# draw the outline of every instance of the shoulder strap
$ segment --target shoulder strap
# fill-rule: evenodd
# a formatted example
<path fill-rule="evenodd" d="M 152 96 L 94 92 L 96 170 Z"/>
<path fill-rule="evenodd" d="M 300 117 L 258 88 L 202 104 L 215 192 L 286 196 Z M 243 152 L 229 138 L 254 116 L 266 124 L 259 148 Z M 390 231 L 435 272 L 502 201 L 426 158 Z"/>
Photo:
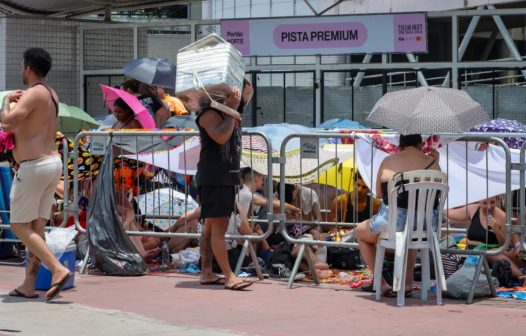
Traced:
<path fill-rule="evenodd" d="M 119 128 L 122 129 L 127 125 L 133 120 L 135 119 L 135 115 L 132 116 Z"/>
<path fill-rule="evenodd" d="M 58 117 L 58 111 L 59 109 L 58 104 L 54 97 L 52 92 L 49 86 L 43 83 L 38 83 L 33 86 L 33 87 L 37 85 L 41 85 L 45 87 L 49 92 L 52 100 L 55 106 L 56 112 L 56 117 Z"/>
<path fill-rule="evenodd" d="M 433 159 L 430 163 L 429 165 L 424 168 L 426 170 L 430 168 L 435 162 L 435 161 L 434 157 Z"/>

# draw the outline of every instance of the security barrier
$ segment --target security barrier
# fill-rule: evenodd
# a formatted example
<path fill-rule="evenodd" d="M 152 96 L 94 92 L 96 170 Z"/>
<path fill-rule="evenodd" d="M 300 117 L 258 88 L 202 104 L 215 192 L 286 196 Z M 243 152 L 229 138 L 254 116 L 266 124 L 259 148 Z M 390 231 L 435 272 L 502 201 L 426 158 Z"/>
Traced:
<path fill-rule="evenodd" d="M 279 223 L 279 231 L 289 243 L 296 245 L 297 257 L 287 286 L 291 287 L 304 256 L 316 283 L 319 283 L 312 252 L 308 246 L 358 248 L 354 232 L 341 235 L 341 229 L 350 229 L 356 226 L 358 221 L 345 220 L 345 212 L 350 213 L 337 198 L 344 199 L 353 188 L 353 174 L 358 170 L 369 186 L 373 185 L 375 171 L 379 164 L 383 138 L 393 137 L 394 133 L 366 130 L 346 133 L 332 132 L 301 133 L 288 135 L 281 144 L 280 153 L 273 153 L 270 139 L 263 132 L 244 133 L 243 164 L 267 176 L 265 195 L 267 204 L 274 204 L 272 180 L 280 182 L 279 195 L 280 211 L 276 214 L 272 206 L 268 206 L 267 219 L 263 221 L 249 218 L 252 228 L 258 221 L 267 225 L 263 233 L 250 235 L 228 234 L 226 238 L 244 240 L 242 257 L 248 252 L 255 264 L 258 275 L 262 277 L 257 261 L 254 243 L 265 239 L 271 235 L 275 223 Z M 71 151 L 64 144 L 65 170 L 65 185 L 72 181 L 72 196 L 69 188 L 65 188 L 64 212 L 72 216 L 76 227 L 81 232 L 85 232 L 80 213 L 89 194 L 89 187 L 97 173 L 97 164 L 101 164 L 110 139 L 115 153 L 113 161 L 121 164 L 114 168 L 115 178 L 132 180 L 131 186 L 117 183 L 116 193 L 131 193 L 137 201 L 141 195 L 151 193 L 151 207 L 145 204 L 140 215 L 134 218 L 133 223 L 126 231 L 130 237 L 152 237 L 156 239 L 178 238 L 185 241 L 200 238 L 200 233 L 186 220 L 177 220 L 190 209 L 192 187 L 188 180 L 180 178 L 193 174 L 199 150 L 196 140 L 197 132 L 163 131 L 116 131 L 112 132 L 83 132 L 77 136 Z M 475 280 L 483 268 L 489 281 L 490 277 L 487 258 L 493 259 L 503 256 L 511 242 L 517 242 L 525 250 L 525 195 L 526 145 L 512 151 L 504 140 L 505 133 L 465 133 L 461 134 L 438 134 L 443 143 L 439 153 L 442 170 L 446 172 L 455 197 L 448 198 L 446 209 L 465 205 L 503 193 L 505 220 L 505 240 L 496 248 L 484 251 L 443 247 L 442 253 L 480 256 L 476 265 Z M 302 217 L 292 220 L 285 212 L 286 182 L 303 187 L 310 187 L 318 193 L 319 217 L 310 220 Z M 176 214 L 169 209 L 168 214 L 163 214 L 159 205 L 161 188 L 181 191 L 180 213 Z M 294 224 L 316 229 L 322 237 L 294 236 L 286 228 Z M 442 225 L 442 237 L 467 232 L 450 221 Z M 129 177 L 125 175 L 123 161 L 136 162 L 131 166 L 133 174 Z M 159 229 L 161 223 L 168 223 L 166 229 L 178 224 L 180 230 L 176 232 Z M 322 238 L 325 231 L 332 231 L 334 242 Z M 286 146 L 295 141 L 299 142 L 291 147 L 298 148 L 292 153 Z M 118 206 L 125 207 L 128 200 L 120 197 Z M 474 281 L 468 303 L 473 300 Z M 351 217 L 356 218 L 358 210 L 353 208 Z M 61 226 L 67 225 L 68 220 L 66 215 Z M 369 206 L 369 218 L 373 213 L 373 207 Z M 511 190 L 518 190 L 514 200 Z M 526 137 L 526 134 L 514 134 L 515 137 Z M 375 190 L 368 193 L 372 201 Z M 86 148 L 87 143 L 98 148 Z M 349 169 L 348 176 L 341 172 Z M 236 272 L 241 267 L 241 257 Z M 162 154 L 167 162 L 161 162 Z M 474 157 L 478 165 L 473 165 Z M 333 181 L 328 181 L 332 173 Z M 496 161 L 500 167 L 494 167 Z"/>
<path fill-rule="evenodd" d="M 489 268 L 486 257 L 501 256 L 508 248 L 514 233 L 520 234 L 522 243 L 524 245 L 524 186 L 524 156 L 525 145 L 521 150 L 520 163 L 512 163 L 511 152 L 507 144 L 501 139 L 505 136 L 500 133 L 466 133 L 462 134 L 438 134 L 445 143 L 442 148 L 440 160 L 451 182 L 452 174 L 460 174 L 458 164 L 462 159 L 454 156 L 459 154 L 459 148 L 465 148 L 465 184 L 461 186 L 457 185 L 454 190 L 464 187 L 465 201 L 453 206 L 466 205 L 484 197 L 477 198 L 473 189 L 479 189 L 477 193 L 481 194 L 480 188 L 485 187 L 485 199 L 496 193 L 490 189 L 490 172 L 488 166 L 495 158 L 489 156 L 496 153 L 496 146 L 500 147 L 500 162 L 504 163 L 499 172 L 499 177 L 505 188 L 500 193 L 505 194 L 505 240 L 498 248 L 485 251 L 452 249 L 443 248 L 442 253 L 447 253 L 482 256 L 477 263 L 475 279 L 478 279 L 482 267 L 484 267 L 486 276 L 490 280 Z M 286 157 L 286 148 L 289 142 L 299 139 L 303 157 L 298 161 L 302 172 L 301 166 L 310 160 L 318 161 L 317 179 L 327 171 L 321 166 L 328 158 L 321 159 L 320 154 L 324 146 L 322 140 L 332 140 L 328 142 L 349 142 L 349 138 L 354 144 L 354 150 L 352 156 L 352 160 L 359 169 L 371 187 L 375 165 L 379 164 L 380 160 L 374 158 L 378 150 L 374 145 L 368 145 L 367 154 L 368 158 L 363 157 L 365 151 L 360 151 L 368 137 L 357 133 L 345 134 L 330 132 L 323 133 L 293 134 L 286 137 L 281 145 L 280 158 L 280 198 L 282 206 L 280 216 L 280 231 L 289 243 L 299 245 L 299 252 L 289 282 L 290 289 L 304 254 L 315 282 L 319 283 L 312 260 L 312 253 L 306 253 L 306 247 L 314 245 L 319 246 L 355 248 L 359 246 L 355 243 L 336 241 L 326 241 L 322 239 L 313 239 L 309 237 L 292 237 L 286 227 L 295 224 L 305 225 L 310 228 L 317 228 L 319 232 L 323 232 L 322 228 L 330 226 L 338 228 L 343 227 L 353 227 L 357 223 L 346 223 L 337 220 L 329 222 L 325 221 L 288 220 L 283 211 L 285 200 L 285 185 L 289 161 Z M 521 192 L 519 203 L 521 212 L 519 225 L 512 225 L 512 170 L 519 170 L 521 174 L 520 188 Z M 486 167 L 477 167 L 478 179 L 485 176 L 486 186 L 468 184 L 472 174 L 468 165 L 468 151 L 471 159 L 472 154 L 467 148 L 478 147 L 481 151 L 476 152 L 480 164 Z M 466 232 L 466 229 L 452 227 L 449 221 L 442 229 L 442 233 L 446 237 L 453 233 Z M 335 144 L 334 155 L 338 165 L 342 165 L 341 156 L 337 154 L 339 145 Z M 378 136 L 371 136 L 376 146 L 381 147 Z M 366 160 L 370 163 L 369 171 L 363 171 L 363 165 Z M 475 281 L 467 301 L 472 303 Z M 301 180 L 297 183 L 302 189 L 307 181 Z M 447 208 L 453 207 L 449 198 Z M 388 132 L 379 137 L 390 136 Z M 493 188 L 496 182 L 492 180 L 491 183 Z M 454 202 L 459 203 L 458 196 Z M 335 209 L 340 212 L 345 209 Z M 491 286 L 493 294 L 495 288 Z M 480 173 L 485 170 L 485 175 Z M 515 150 L 515 159 L 517 154 Z"/>
<path fill-rule="evenodd" d="M 185 217 L 183 223 L 178 223 L 179 218 L 198 206 L 189 194 L 196 189 L 188 181 L 187 176 L 195 174 L 199 153 L 198 132 L 162 131 L 112 131 L 110 132 L 81 132 L 75 139 L 73 149 L 68 156 L 72 162 L 71 170 L 73 183 L 73 194 L 72 201 L 65 204 L 65 211 L 72 214 L 76 228 L 83 233 L 87 232 L 79 219 L 79 196 L 81 192 L 88 199 L 89 189 L 97 173 L 93 166 L 99 167 L 110 143 L 114 153 L 113 162 L 118 164 L 114 169 L 116 181 L 116 206 L 120 212 L 133 210 L 127 195 L 133 195 L 136 203 L 140 208 L 141 215 L 133 219 L 127 218 L 124 224 L 127 233 L 141 252 L 141 243 L 135 237 L 151 237 L 143 239 L 173 239 L 175 244 L 200 238 L 196 225 L 191 226 Z M 268 228 L 260 235 L 227 234 L 226 239 L 244 240 L 240 261 L 248 250 L 256 268 L 258 276 L 263 278 L 252 242 L 262 241 L 272 233 L 273 213 L 269 206 L 266 223 Z M 246 161 L 252 160 L 252 146 L 257 140 L 259 150 L 270 152 L 271 142 L 263 133 L 244 133 L 243 137 Z M 268 204 L 272 204 L 272 183 L 267 183 L 265 193 Z M 271 170 L 271 158 L 267 156 L 259 159 Z M 166 200 L 175 196 L 179 197 L 176 201 L 168 200 L 168 204 L 160 204 Z M 78 165 L 88 162 L 90 167 Z M 177 232 L 170 232 L 177 225 Z M 237 272 L 242 264 L 238 263 Z M 250 220 L 253 226 L 256 220 Z M 89 143 L 90 148 L 83 145 Z M 121 198 L 119 194 L 127 196 Z M 183 180 L 177 183 L 176 179 Z"/>

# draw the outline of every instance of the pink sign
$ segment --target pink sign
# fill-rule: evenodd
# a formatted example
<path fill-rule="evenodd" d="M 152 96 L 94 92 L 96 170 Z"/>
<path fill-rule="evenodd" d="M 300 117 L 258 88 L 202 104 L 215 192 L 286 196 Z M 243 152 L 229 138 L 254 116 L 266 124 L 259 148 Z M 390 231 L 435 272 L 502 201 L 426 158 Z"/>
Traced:
<path fill-rule="evenodd" d="M 362 23 L 352 22 L 346 22 L 344 23 L 329 23 L 307 24 L 286 24 L 278 25 L 274 30 L 273 37 L 274 43 L 278 48 L 287 49 L 300 49 L 311 48 L 315 49 L 324 48 L 333 48 L 360 47 L 367 41 L 367 29 Z"/>
<path fill-rule="evenodd" d="M 427 52 L 427 17 L 425 13 L 411 13 L 407 14 L 383 14 L 339 16 L 299 17 L 221 20 L 221 27 L 222 37 L 232 44 L 246 56 L 252 55 L 259 56 L 322 55 L 329 55 L 353 53 L 406 53 L 410 52 L 421 53 Z"/>
<path fill-rule="evenodd" d="M 427 44 L 426 19 L 425 15 L 420 14 L 396 14 L 393 19 L 394 45 L 394 52 L 427 52 Z"/>
<path fill-rule="evenodd" d="M 233 45 L 245 56 L 250 55 L 249 32 L 249 20 L 226 20 L 222 21 L 221 28 L 221 35 L 225 40 Z"/>

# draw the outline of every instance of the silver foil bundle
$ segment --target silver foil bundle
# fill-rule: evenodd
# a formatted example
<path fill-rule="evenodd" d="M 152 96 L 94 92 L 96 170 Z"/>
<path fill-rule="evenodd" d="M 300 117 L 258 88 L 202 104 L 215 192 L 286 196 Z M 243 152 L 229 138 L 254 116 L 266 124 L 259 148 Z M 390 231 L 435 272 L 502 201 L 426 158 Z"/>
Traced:
<path fill-rule="evenodd" d="M 223 103 L 224 98 L 230 94 L 233 87 L 242 88 L 245 68 L 241 53 L 234 47 L 219 36 L 215 34 L 211 34 L 179 50 L 177 57 L 177 65 L 176 88 L 177 96 L 184 101 L 192 109 L 196 111 L 210 103 L 210 97 L 215 100 Z"/>

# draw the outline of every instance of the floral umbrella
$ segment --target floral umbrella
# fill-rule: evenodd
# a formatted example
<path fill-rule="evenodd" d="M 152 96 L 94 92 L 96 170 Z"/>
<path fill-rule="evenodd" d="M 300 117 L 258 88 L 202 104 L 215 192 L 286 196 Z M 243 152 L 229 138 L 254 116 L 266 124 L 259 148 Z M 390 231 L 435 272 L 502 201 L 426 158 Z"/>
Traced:
<path fill-rule="evenodd" d="M 516 120 L 512 120 L 497 118 L 487 122 L 471 128 L 470 132 L 487 132 L 510 133 L 526 133 L 526 125 L 521 123 Z M 510 148 L 516 149 L 520 149 L 525 140 L 525 138 L 517 137 L 504 137 L 503 140 L 507 143 Z"/>
<path fill-rule="evenodd" d="M 135 198 L 137 202 L 142 214 L 149 216 L 162 216 L 179 217 L 183 215 L 187 212 L 199 207 L 196 201 L 190 196 L 170 188 L 162 188 L 143 194 L 142 194 Z M 170 226 L 176 225 L 176 219 L 163 219 L 159 218 L 149 219 L 153 224 L 163 230 L 168 230 Z"/>

